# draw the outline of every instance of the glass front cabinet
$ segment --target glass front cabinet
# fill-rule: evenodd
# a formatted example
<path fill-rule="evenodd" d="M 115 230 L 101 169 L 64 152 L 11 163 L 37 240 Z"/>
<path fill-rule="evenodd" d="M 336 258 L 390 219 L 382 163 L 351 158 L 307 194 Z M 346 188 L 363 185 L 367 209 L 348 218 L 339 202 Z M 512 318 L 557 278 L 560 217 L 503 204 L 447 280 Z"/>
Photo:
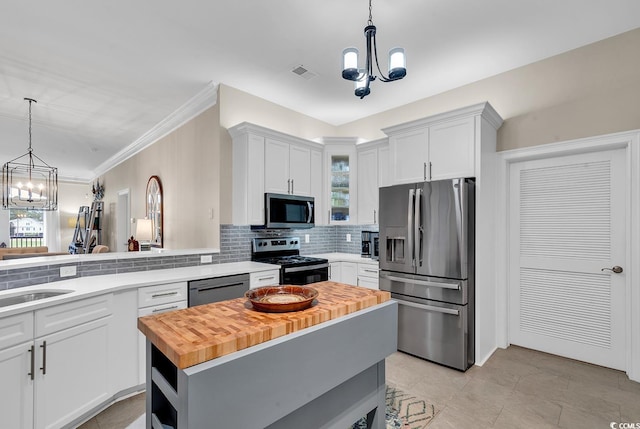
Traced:
<path fill-rule="evenodd" d="M 356 205 L 357 207 L 356 188 L 357 177 L 355 144 L 349 139 L 340 138 L 331 140 L 340 140 L 340 143 L 330 142 L 325 142 L 325 151 L 326 167 L 328 172 L 327 177 L 328 212 L 329 224 L 356 224 L 357 220 Z"/>

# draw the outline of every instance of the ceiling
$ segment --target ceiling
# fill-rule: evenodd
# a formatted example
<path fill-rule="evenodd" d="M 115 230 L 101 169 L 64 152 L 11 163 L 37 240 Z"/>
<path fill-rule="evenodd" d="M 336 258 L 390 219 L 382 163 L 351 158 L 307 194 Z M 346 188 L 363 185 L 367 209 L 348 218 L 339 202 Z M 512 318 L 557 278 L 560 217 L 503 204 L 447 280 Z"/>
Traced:
<path fill-rule="evenodd" d="M 336 126 L 445 91 L 639 27 L 640 3 L 636 0 L 482 0 L 373 0 L 373 13 L 383 71 L 387 65 L 386 51 L 393 46 L 405 47 L 407 55 L 407 78 L 393 83 L 373 82 L 371 95 L 362 100 L 354 97 L 352 83 L 341 79 L 341 51 L 352 45 L 364 51 L 363 29 L 369 16 L 367 0 L 326 0 L 312 3 L 298 0 L 248 0 L 234 1 L 184 0 L 38 1 L 3 0 L 0 13 L 0 163 L 25 154 L 28 144 L 27 105 L 24 96 L 38 100 L 33 106 L 33 150 L 38 156 L 59 169 L 60 179 L 90 181 L 101 164 L 122 151 L 212 83 L 223 83 Z M 309 80 L 291 71 L 301 65 L 315 75 Z"/>

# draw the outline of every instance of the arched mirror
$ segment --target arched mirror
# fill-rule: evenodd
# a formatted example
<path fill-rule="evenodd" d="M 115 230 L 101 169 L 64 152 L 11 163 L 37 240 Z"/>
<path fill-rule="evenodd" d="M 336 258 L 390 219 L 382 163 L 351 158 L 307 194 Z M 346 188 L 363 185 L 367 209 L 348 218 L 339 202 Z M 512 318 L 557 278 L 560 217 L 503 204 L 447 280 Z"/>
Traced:
<path fill-rule="evenodd" d="M 147 184 L 146 193 L 146 217 L 151 220 L 152 226 L 152 231 L 151 246 L 162 248 L 163 246 L 163 205 L 162 188 L 160 180 L 157 176 L 151 176 Z"/>

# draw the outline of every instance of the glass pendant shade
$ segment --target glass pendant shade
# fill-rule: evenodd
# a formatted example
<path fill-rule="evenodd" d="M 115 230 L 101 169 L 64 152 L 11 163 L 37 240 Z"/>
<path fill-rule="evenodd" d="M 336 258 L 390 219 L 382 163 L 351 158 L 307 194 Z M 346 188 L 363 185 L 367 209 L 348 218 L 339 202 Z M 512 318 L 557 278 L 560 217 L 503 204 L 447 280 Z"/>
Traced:
<path fill-rule="evenodd" d="M 400 79 L 406 76 L 406 60 L 405 53 L 403 48 L 394 48 L 389 51 L 389 80 L 395 80 Z"/>
<path fill-rule="evenodd" d="M 343 65 L 342 78 L 349 80 L 356 80 L 358 77 L 358 56 L 359 52 L 357 48 L 350 47 L 344 50 L 343 53 Z"/>
<path fill-rule="evenodd" d="M 355 95 L 361 98 L 365 96 L 370 94 L 370 89 L 368 84 L 367 86 L 367 84 L 369 80 L 369 76 L 363 74 L 365 73 L 364 69 L 361 69 L 360 72 L 363 76 L 361 79 L 355 81 Z"/>

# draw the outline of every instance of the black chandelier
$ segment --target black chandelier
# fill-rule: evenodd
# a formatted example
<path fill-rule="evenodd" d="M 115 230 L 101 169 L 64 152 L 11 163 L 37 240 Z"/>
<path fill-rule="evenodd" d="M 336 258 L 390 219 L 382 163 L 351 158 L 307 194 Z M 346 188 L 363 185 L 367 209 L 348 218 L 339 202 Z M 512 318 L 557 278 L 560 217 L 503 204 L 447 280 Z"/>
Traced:
<path fill-rule="evenodd" d="M 32 122 L 31 109 L 32 103 L 37 101 L 30 98 L 23 99 L 29 102 L 29 144 L 27 153 L 4 164 L 2 171 L 2 201 L 4 209 L 17 208 L 17 209 L 44 210 L 50 211 L 57 210 L 58 200 L 58 177 L 57 168 L 48 165 L 33 153 L 32 146 Z"/>
<path fill-rule="evenodd" d="M 406 60 L 405 53 L 403 48 L 392 48 L 389 52 L 389 66 L 388 77 L 383 74 L 380 68 L 377 55 L 376 36 L 376 28 L 373 24 L 372 17 L 372 9 L 371 0 L 369 0 L 369 14 L 368 25 L 364 28 L 364 32 L 366 40 L 366 63 L 364 69 L 358 69 L 358 49 L 353 47 L 348 48 L 343 51 L 343 63 L 342 78 L 355 82 L 355 95 L 362 99 L 370 93 L 370 83 L 377 78 L 383 82 L 389 82 L 401 79 L 406 76 Z M 378 78 L 374 73 L 374 61 L 380 75 Z"/>

